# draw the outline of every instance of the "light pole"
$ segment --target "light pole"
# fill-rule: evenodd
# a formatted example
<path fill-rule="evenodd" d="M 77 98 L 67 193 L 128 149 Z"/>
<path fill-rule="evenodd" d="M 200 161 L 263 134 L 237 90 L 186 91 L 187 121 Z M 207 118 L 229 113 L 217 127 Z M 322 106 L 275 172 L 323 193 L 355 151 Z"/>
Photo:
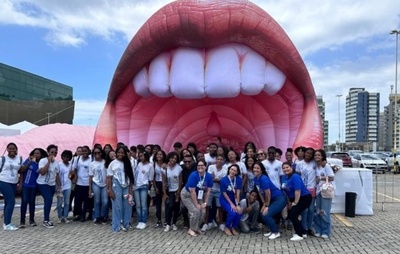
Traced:
<path fill-rule="evenodd" d="M 52 113 L 45 113 L 47 114 L 47 118 L 48 122 L 47 124 L 50 124 L 50 117 Z"/>
<path fill-rule="evenodd" d="M 393 151 L 394 157 L 394 166 L 393 170 L 396 171 L 397 171 L 396 159 L 397 147 L 397 123 L 398 119 L 397 110 L 397 85 L 398 61 L 398 35 L 400 34 L 400 30 L 394 30 L 389 33 L 391 34 L 395 34 L 396 36 L 395 61 L 395 91 L 394 114 L 394 121 L 395 119 L 394 127 L 394 147 Z"/>
<path fill-rule="evenodd" d="M 342 149 L 341 148 L 341 137 L 340 133 L 341 129 L 340 122 L 340 97 L 343 95 L 339 94 L 341 95 L 336 95 L 336 96 L 338 99 L 338 118 L 339 122 L 338 139 L 339 142 L 338 149 L 340 153 Z"/>

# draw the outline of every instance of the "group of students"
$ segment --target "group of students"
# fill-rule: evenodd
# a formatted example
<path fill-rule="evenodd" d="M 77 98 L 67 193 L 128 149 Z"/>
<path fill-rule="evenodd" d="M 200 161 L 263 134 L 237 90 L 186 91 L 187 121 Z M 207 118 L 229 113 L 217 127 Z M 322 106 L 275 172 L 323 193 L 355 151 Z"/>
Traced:
<path fill-rule="evenodd" d="M 182 214 L 184 227 L 188 229 L 188 234 L 194 237 L 218 226 L 227 235 L 237 235 L 241 232 L 260 232 L 260 222 L 269 228 L 270 232 L 263 235 L 272 240 L 280 237 L 279 226 L 286 223 L 293 225 L 294 231 L 291 241 L 298 241 L 310 236 L 329 238 L 331 233 L 330 211 L 332 199 L 323 198 L 320 193 L 322 184 L 326 181 L 334 182 L 334 174 L 326 159 L 325 151 L 302 147 L 287 150 L 285 154 L 285 162 L 281 163 L 283 152 L 272 146 L 267 149 L 256 149 L 254 143 L 248 142 L 240 156 L 232 149 L 213 143 L 209 144 L 206 154 L 198 151 L 195 143 L 190 142 L 185 149 L 179 141 L 173 145 L 175 150 L 166 154 L 159 145 L 141 145 L 128 147 L 119 142 L 115 150 L 108 144 L 103 147 L 97 143 L 91 150 L 88 146 L 78 147 L 74 156 L 70 150 L 62 151 L 60 163 L 56 159 L 58 148 L 54 145 L 49 145 L 46 150 L 34 148 L 25 162 L 18 156 L 16 143 L 7 144 L 7 152 L 0 161 L 0 190 L 4 198 L 4 230 L 14 230 L 25 227 L 26 210 L 29 205 L 29 226 L 36 226 L 34 213 L 37 190 L 44 198 L 44 217 L 43 226 L 50 228 L 55 226 L 50 220 L 50 212 L 54 195 L 57 195 L 57 207 L 58 223 L 69 223 L 68 214 L 73 211 L 75 221 L 93 220 L 94 224 L 105 224 L 111 219 L 112 230 L 116 232 L 125 231 L 132 227 L 132 208 L 137 215 L 136 229 L 142 230 L 148 227 L 149 205 L 152 198 L 156 209 L 157 224 L 153 227 L 164 227 L 164 231 L 178 230 L 177 221 Z M 17 189 L 21 192 L 21 206 L 20 227 L 15 226 L 11 222 Z M 162 203 L 165 204 L 165 220 L 162 224 Z M 112 211 L 109 219 L 110 205 Z"/>

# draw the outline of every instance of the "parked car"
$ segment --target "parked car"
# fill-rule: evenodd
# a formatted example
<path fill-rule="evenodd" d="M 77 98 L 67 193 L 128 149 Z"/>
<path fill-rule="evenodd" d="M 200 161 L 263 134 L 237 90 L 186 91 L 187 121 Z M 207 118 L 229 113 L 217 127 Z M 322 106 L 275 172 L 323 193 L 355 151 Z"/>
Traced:
<path fill-rule="evenodd" d="M 353 161 L 357 164 L 353 165 L 355 167 L 371 169 L 374 172 L 372 173 L 376 173 L 380 172 L 384 174 L 387 170 L 388 168 L 386 162 L 372 154 L 366 153 L 358 153 L 360 154 L 356 154 L 352 157 L 356 160 Z"/>
<path fill-rule="evenodd" d="M 376 151 L 374 152 L 370 152 L 370 153 L 375 155 L 379 158 L 383 160 L 387 160 L 385 159 L 391 155 L 391 152 L 381 151 Z"/>
<path fill-rule="evenodd" d="M 332 158 L 341 159 L 343 163 L 343 167 L 353 167 L 352 161 L 350 155 L 348 153 L 344 152 L 327 152 L 327 158 Z"/>

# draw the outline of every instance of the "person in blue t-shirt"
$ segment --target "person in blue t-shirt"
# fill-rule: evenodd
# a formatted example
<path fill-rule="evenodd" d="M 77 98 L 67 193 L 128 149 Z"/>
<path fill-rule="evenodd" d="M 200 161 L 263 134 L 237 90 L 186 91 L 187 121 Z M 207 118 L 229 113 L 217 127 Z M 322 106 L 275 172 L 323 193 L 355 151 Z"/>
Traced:
<path fill-rule="evenodd" d="M 240 204 L 240 192 L 242 188 L 242 179 L 240 176 L 240 170 L 239 165 L 233 163 L 228 169 L 227 175 L 220 180 L 220 192 L 221 190 L 220 201 L 221 207 L 228 213 L 226 221 L 224 231 L 227 236 L 234 235 L 238 235 L 238 231 L 236 230 L 238 227 L 240 222 L 242 211 Z"/>
<path fill-rule="evenodd" d="M 196 236 L 199 234 L 204 234 L 204 232 L 200 230 L 199 226 L 204 220 L 206 212 L 207 202 L 209 198 L 210 192 L 213 185 L 213 180 L 212 175 L 206 172 L 206 162 L 203 160 L 199 160 L 197 164 L 197 171 L 191 173 L 185 186 L 181 192 L 181 200 L 188 210 L 190 215 L 190 226 L 188 232 L 189 236 Z"/>
<path fill-rule="evenodd" d="M 37 185 L 36 181 L 39 175 L 38 170 L 38 163 L 42 158 L 46 157 L 46 151 L 40 148 L 36 148 L 29 153 L 29 158 L 25 160 L 20 170 L 22 177 L 20 177 L 20 183 L 18 188 L 22 188 L 21 198 L 20 217 L 20 228 L 24 228 L 26 221 L 25 222 L 27 208 L 29 204 L 29 222 L 32 227 L 37 225 L 34 218 L 35 214 L 35 205 L 37 190 Z"/>
<path fill-rule="evenodd" d="M 253 172 L 255 176 L 254 183 L 260 195 L 261 203 L 261 216 L 264 224 L 266 224 L 270 229 L 272 231 L 263 235 L 267 237 L 272 240 L 280 237 L 279 229 L 275 222 L 274 217 L 282 211 L 286 205 L 287 201 L 285 196 L 282 191 L 275 186 L 272 182 L 267 175 L 266 170 L 262 162 L 257 161 L 253 166 Z"/>
<path fill-rule="evenodd" d="M 284 175 L 282 178 L 282 189 L 288 197 L 290 202 L 289 205 L 288 218 L 292 223 L 294 227 L 295 233 L 290 240 L 294 241 L 298 241 L 302 240 L 307 237 L 307 231 L 303 227 L 299 220 L 299 216 L 304 210 L 310 206 L 312 199 L 310 192 L 304 184 L 300 176 L 301 175 L 296 174 L 290 163 L 286 162 L 282 165 Z"/>

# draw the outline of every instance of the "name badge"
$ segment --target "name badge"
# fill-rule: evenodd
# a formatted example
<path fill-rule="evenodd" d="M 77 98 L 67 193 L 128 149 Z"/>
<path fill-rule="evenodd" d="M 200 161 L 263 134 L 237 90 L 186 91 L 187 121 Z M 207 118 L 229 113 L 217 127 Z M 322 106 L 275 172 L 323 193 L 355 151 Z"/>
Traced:
<path fill-rule="evenodd" d="M 199 190 L 198 193 L 198 199 L 203 199 L 204 191 L 205 190 Z"/>

